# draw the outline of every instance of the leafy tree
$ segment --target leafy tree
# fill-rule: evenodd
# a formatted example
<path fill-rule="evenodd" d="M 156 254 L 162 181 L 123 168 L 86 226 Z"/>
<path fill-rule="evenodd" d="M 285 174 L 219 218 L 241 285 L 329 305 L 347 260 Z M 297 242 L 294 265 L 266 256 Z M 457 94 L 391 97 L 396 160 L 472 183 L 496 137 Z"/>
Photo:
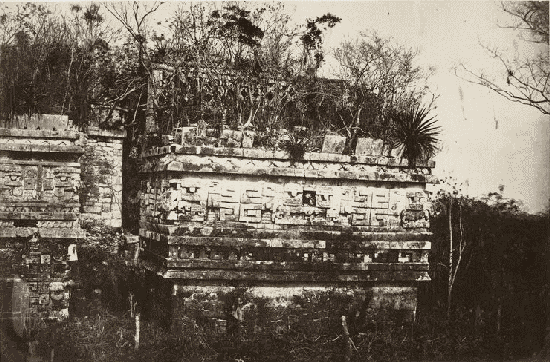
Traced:
<path fill-rule="evenodd" d="M 95 4 L 85 8 L 77 5 L 72 6 L 70 14 L 58 15 L 54 8 L 28 3 L 17 7 L 15 12 L 3 14 L 5 29 L 20 29 L 11 37 L 6 37 L 0 54 L 1 80 L 0 98 L 3 116 L 9 119 L 15 115 L 27 113 L 55 113 L 66 114 L 78 125 L 86 125 L 92 117 L 90 111 L 93 106 L 103 102 L 109 87 L 109 70 L 112 64 L 107 41 L 113 34 L 105 25 L 100 11 L 101 7 Z"/>
<path fill-rule="evenodd" d="M 509 3 L 502 3 L 502 9 L 516 20 L 515 24 L 509 27 L 513 29 L 526 30 L 528 38 L 526 40 L 537 43 L 548 44 L 549 40 L 549 5 L 547 1 L 523 1 L 525 2 Z"/>
<path fill-rule="evenodd" d="M 391 117 L 402 120 L 405 113 L 415 114 L 414 107 L 419 108 L 421 103 L 430 95 L 426 82 L 434 69 L 424 69 L 414 64 L 416 57 L 418 53 L 410 49 L 397 45 L 390 39 L 385 39 L 374 33 L 362 32 L 359 38 L 342 42 L 334 51 L 334 55 L 339 64 L 339 78 L 346 80 L 344 96 L 341 100 L 341 109 L 340 124 L 342 128 L 346 130 L 347 136 L 352 140 L 359 136 L 368 136 L 386 139 L 390 138 Z M 432 109 L 434 101 L 437 97 L 433 95 L 431 100 L 425 107 L 427 111 Z M 404 122 L 400 121 L 393 124 L 404 126 Z"/>
<path fill-rule="evenodd" d="M 353 84 L 380 96 L 384 102 L 383 109 L 405 108 L 422 100 L 429 92 L 426 82 L 433 72 L 434 68 L 424 69 L 414 64 L 419 52 L 394 43 L 391 39 L 384 39 L 376 33 L 362 32 L 357 39 L 344 41 L 334 51 L 334 55 L 340 66 L 338 75 L 343 79 L 349 80 Z"/>
<path fill-rule="evenodd" d="M 253 51 L 257 50 L 264 35 L 263 30 L 256 25 L 251 18 L 251 11 L 243 9 L 237 5 L 229 5 L 224 7 L 223 13 L 216 10 L 211 13 L 211 21 L 216 23 L 216 33 L 221 41 L 225 44 L 224 48 L 228 51 L 228 57 L 233 64 L 238 64 L 244 51 L 243 46 L 251 48 Z"/>
<path fill-rule="evenodd" d="M 527 105 L 539 110 L 542 114 L 550 114 L 550 64 L 548 52 L 549 48 L 549 1 L 529 1 L 523 2 L 502 3 L 502 10 L 514 17 L 515 23 L 506 27 L 519 31 L 523 39 L 527 41 L 526 56 L 511 56 L 498 49 L 483 45 L 490 56 L 495 59 L 501 72 L 498 77 L 490 77 L 482 71 L 473 70 L 462 63 L 456 70 L 457 75 L 471 83 L 481 85 L 493 91 L 511 101 Z"/>
<path fill-rule="evenodd" d="M 315 72 L 320 66 L 325 57 L 322 49 L 323 35 L 323 31 L 334 27 L 342 19 L 329 13 L 324 15 L 315 19 L 308 19 L 306 22 L 306 31 L 301 35 L 300 39 L 304 48 L 304 53 L 303 64 L 308 72 Z"/>
<path fill-rule="evenodd" d="M 301 62 L 300 56 L 301 46 L 299 37 L 303 30 L 299 24 L 292 25 L 291 16 L 284 11 L 284 3 L 276 3 L 272 4 L 265 4 L 264 10 L 258 20 L 258 25 L 263 29 L 264 33 L 259 54 L 262 70 L 267 73 L 288 76 L 298 74 Z"/>

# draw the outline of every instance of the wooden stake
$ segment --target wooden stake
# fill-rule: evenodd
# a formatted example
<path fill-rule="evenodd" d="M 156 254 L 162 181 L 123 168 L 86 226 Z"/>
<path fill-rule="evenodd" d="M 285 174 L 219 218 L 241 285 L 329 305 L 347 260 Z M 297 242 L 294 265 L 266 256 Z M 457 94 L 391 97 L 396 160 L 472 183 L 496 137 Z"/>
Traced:
<path fill-rule="evenodd" d="M 351 359 L 351 342 L 350 340 L 348 328 L 345 315 L 341 317 L 342 321 L 342 324 L 344 336 L 345 349 L 344 350 L 344 360 L 345 362 L 349 362 Z"/>
<path fill-rule="evenodd" d="M 140 335 L 140 313 L 136 313 L 135 316 L 135 326 L 136 330 L 135 335 L 135 343 L 134 347 L 136 350 L 139 349 Z"/>

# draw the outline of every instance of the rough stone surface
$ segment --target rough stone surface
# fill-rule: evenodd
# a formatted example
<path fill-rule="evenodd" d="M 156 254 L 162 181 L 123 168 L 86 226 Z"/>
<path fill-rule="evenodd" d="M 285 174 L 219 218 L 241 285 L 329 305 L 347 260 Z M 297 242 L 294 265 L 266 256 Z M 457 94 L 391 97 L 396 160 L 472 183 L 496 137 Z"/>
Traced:
<path fill-rule="evenodd" d="M 82 220 L 90 219 L 97 220 L 108 226 L 117 227 L 122 227 L 122 151 L 125 132 L 121 131 L 110 131 L 94 129 L 87 129 L 86 136 L 85 152 L 81 160 L 83 173 L 84 187 L 81 193 L 82 204 L 81 216 Z"/>
<path fill-rule="evenodd" d="M 14 315 L 14 325 L 21 334 L 24 328 L 25 318 L 38 317 L 45 319 L 62 319 L 68 315 L 68 302 L 70 279 L 70 264 L 76 257 L 76 245 L 85 235 L 79 224 L 79 205 L 78 189 L 80 182 L 81 164 L 77 161 L 83 151 L 81 135 L 73 131 L 61 130 L 56 129 L 63 123 L 56 123 L 55 117 L 43 118 L 37 117 L 42 127 L 38 130 L 27 120 L 29 129 L 0 129 L 0 144 L 12 146 L 3 148 L 0 152 L 0 250 L 1 277 L 11 277 L 15 275 L 12 304 Z"/>
<path fill-rule="evenodd" d="M 335 135 L 326 135 L 322 146 L 322 152 L 340 154 L 343 152 L 345 145 L 346 138 L 341 136 Z"/>
<path fill-rule="evenodd" d="M 357 139 L 357 142 L 355 154 L 358 155 L 372 155 L 373 147 L 373 143 L 374 139 L 367 137 L 362 137 Z"/>
<path fill-rule="evenodd" d="M 173 285 L 172 298 L 176 300 L 172 310 L 177 319 L 178 307 L 196 292 L 178 298 L 180 288 L 196 288 L 199 294 L 210 288 L 242 288 L 253 294 L 250 284 L 263 286 L 277 295 L 302 292 L 294 287 L 324 290 L 353 287 L 373 295 L 369 303 L 373 309 L 385 306 L 410 311 L 416 308 L 416 284 L 428 280 L 429 226 L 428 198 L 425 189 L 426 182 L 431 180 L 431 162 L 416 170 L 411 170 L 385 156 L 359 156 L 352 163 L 349 156 L 325 153 L 307 153 L 301 161 L 291 160 L 282 152 L 242 149 L 181 147 L 174 149 L 157 148 L 144 153 L 142 172 L 140 237 L 143 248 L 142 263 Z M 223 303 L 214 295 L 209 312 L 214 322 L 223 324 Z"/>
<path fill-rule="evenodd" d="M 252 330 L 256 331 L 260 328 L 269 328 L 274 321 L 266 322 L 269 317 L 265 313 L 273 313 L 279 316 L 284 315 L 283 309 L 307 309 L 311 304 L 317 309 L 327 306 L 318 302 L 326 297 L 339 299 L 338 309 L 348 314 L 348 318 L 356 318 L 358 314 L 372 314 L 384 308 L 403 311 L 402 316 L 410 319 L 414 317 L 417 299 L 415 287 L 392 286 L 388 287 L 357 286 L 345 287 L 291 286 L 255 286 L 244 289 L 225 285 L 190 285 L 175 283 L 171 294 L 168 298 L 172 300 L 172 316 L 187 315 L 192 315 L 198 311 L 202 316 L 202 323 L 213 330 L 222 333 L 228 332 L 227 325 L 236 319 L 241 323 L 241 329 L 251 324 Z M 177 316 L 171 323 L 173 331 L 177 333 L 180 328 Z M 327 309 L 318 313 L 327 315 L 335 311 Z M 259 304 L 263 307 L 260 316 L 258 309 Z"/>

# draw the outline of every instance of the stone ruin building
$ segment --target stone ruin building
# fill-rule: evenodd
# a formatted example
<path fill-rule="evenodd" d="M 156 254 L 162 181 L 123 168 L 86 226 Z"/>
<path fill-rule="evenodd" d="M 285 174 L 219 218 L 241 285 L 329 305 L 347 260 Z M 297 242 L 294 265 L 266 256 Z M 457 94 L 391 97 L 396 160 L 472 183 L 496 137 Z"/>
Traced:
<path fill-rule="evenodd" d="M 369 308 L 389 307 L 414 313 L 416 306 L 416 290 L 418 283 L 428 281 L 428 264 L 429 242 L 426 182 L 430 182 L 433 162 L 422 164 L 413 172 L 396 160 L 381 154 L 381 143 L 368 139 L 360 140 L 355 157 L 331 153 L 335 143 L 326 139 L 324 153 L 306 153 L 302 160 L 291 160 L 286 152 L 255 149 L 176 145 L 154 148 L 143 154 L 140 236 L 142 244 L 142 260 L 158 275 L 152 295 L 158 298 L 176 320 L 178 313 L 185 313 L 185 306 L 202 294 L 211 300 L 205 307 L 213 323 L 223 323 L 223 309 L 220 305 L 220 296 L 243 287 L 250 296 L 290 299 L 306 290 L 313 291 L 335 290 L 360 295 L 371 294 Z"/>
<path fill-rule="evenodd" d="M 3 282 L 15 275 L 11 289 L 12 299 L 10 303 L 3 299 L 3 303 L 11 305 L 14 328 L 19 335 L 23 335 L 31 322 L 30 317 L 38 317 L 44 320 L 59 320 L 68 316 L 70 288 L 75 279 L 70 267 L 79 260 L 77 256 L 78 245 L 85 241 L 85 232 L 81 227 L 81 222 L 90 219 L 100 220 L 108 226 L 121 227 L 122 157 L 123 131 L 103 131 L 91 128 L 84 132 L 77 131 L 66 116 L 52 115 L 38 115 L 33 117 L 21 116 L 10 122 L 4 122 L 0 128 L 0 274 Z M 10 288 L 3 284 L 1 293 L 8 293 Z M 108 169 L 109 173 L 101 174 L 103 169 Z M 88 187 L 82 187 L 88 179 Z"/>
<path fill-rule="evenodd" d="M 298 158 L 278 150 L 252 148 L 254 133 L 226 130 L 215 140 L 211 140 L 212 130 L 192 126 L 175 129 L 162 146 L 147 147 L 142 153 L 139 228 L 140 264 L 150 271 L 151 282 L 146 289 L 153 308 L 160 309 L 169 320 L 178 320 L 193 300 L 203 298 L 203 315 L 217 328 L 223 330 L 228 308 L 223 306 L 224 295 L 239 290 L 244 295 L 288 301 L 306 291 L 320 292 L 329 290 L 363 299 L 371 310 L 390 308 L 404 311 L 409 316 L 415 315 L 418 284 L 428 281 L 429 227 L 429 205 L 425 184 L 433 182 L 433 161 L 420 162 L 413 169 L 382 141 L 368 138 L 359 138 L 354 155 L 342 155 L 344 139 L 338 136 L 326 136 L 321 152 L 307 152 Z M 120 227 L 122 216 L 122 143 L 125 136 L 124 131 L 108 131 L 92 128 L 77 132 L 65 116 L 20 117 L 18 123 L 0 128 L 0 234 L 2 250 L 11 252 L 10 267 L 20 279 L 17 305 L 21 312 L 42 313 L 54 318 L 66 313 L 72 256 L 85 236 L 79 222 L 88 219 L 99 220 L 111 226 Z"/>

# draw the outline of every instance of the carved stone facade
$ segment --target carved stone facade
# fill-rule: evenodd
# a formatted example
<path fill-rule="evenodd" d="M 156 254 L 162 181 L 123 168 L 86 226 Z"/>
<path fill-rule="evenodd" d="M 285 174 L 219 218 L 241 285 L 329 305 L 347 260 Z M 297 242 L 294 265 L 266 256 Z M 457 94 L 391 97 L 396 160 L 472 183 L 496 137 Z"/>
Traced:
<path fill-rule="evenodd" d="M 23 333 L 27 316 L 39 316 L 44 319 L 59 319 L 68 315 L 68 299 L 70 279 L 70 262 L 76 259 L 76 245 L 85 235 L 79 224 L 79 204 L 78 188 L 80 184 L 80 164 L 78 160 L 83 151 L 81 134 L 68 128 L 61 116 L 56 124 L 54 118 L 50 116 L 50 123 L 38 123 L 52 126 L 47 129 L 0 129 L 0 246 L 4 277 L 17 276 L 14 281 L 12 307 L 17 308 L 20 313 L 14 324 L 18 333 Z"/>
<path fill-rule="evenodd" d="M 292 160 L 283 152 L 254 149 L 204 147 L 171 145 L 150 150 L 143 156 L 142 210 L 140 235 L 144 251 L 143 262 L 170 283 L 175 305 L 207 288 L 221 291 L 245 286 L 251 294 L 288 295 L 288 290 L 344 288 L 360 291 L 369 290 L 375 294 L 369 303 L 376 309 L 385 300 L 393 301 L 393 307 L 413 311 L 416 306 L 416 283 L 428 280 L 429 226 L 429 205 L 424 185 L 434 180 L 431 173 L 434 163 L 430 161 L 409 170 L 399 159 L 378 155 L 347 156 L 325 153 L 306 153 L 301 160 Z M 223 320 L 223 314 L 218 307 L 211 317 Z M 404 295 L 403 303 L 398 301 L 397 295 Z M 179 309 L 174 307 L 172 313 L 177 314 Z"/>
<path fill-rule="evenodd" d="M 125 132 L 91 130 L 80 132 L 74 129 L 66 116 L 39 115 L 31 117 L 19 117 L 9 126 L 15 128 L 0 128 L 0 277 L 12 280 L 11 290 L 2 290 L 2 293 L 12 293 L 12 312 L 15 317 L 14 324 L 17 333 L 22 334 L 28 326 L 28 317 L 37 317 L 43 320 L 63 318 L 67 316 L 71 281 L 75 276 L 71 274 L 71 264 L 77 260 L 77 245 L 87 236 L 80 225 L 83 218 L 93 218 L 110 226 L 121 227 L 122 161 L 122 142 Z"/>

